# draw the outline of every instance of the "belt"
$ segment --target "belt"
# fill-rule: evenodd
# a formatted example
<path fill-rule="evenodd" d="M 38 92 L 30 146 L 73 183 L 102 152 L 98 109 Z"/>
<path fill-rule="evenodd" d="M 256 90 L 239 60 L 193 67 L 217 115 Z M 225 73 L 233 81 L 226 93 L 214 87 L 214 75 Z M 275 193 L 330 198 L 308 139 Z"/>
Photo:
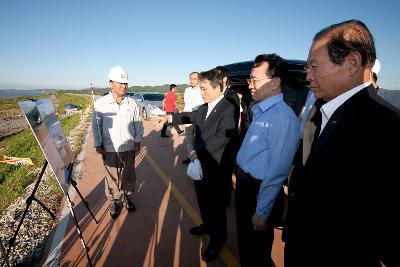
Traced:
<path fill-rule="evenodd" d="M 237 173 L 238 177 L 239 177 L 246 180 L 251 179 L 256 179 L 253 177 L 249 174 L 243 171 L 243 169 L 241 169 L 238 165 L 237 167 Z"/>

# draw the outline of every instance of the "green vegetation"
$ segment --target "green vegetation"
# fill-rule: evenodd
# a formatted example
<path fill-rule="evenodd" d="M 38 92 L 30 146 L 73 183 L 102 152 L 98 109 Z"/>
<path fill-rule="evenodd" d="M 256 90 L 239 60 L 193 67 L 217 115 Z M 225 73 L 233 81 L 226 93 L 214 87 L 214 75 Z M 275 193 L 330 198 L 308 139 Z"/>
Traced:
<path fill-rule="evenodd" d="M 68 136 L 71 130 L 76 127 L 79 123 L 81 116 L 79 115 L 82 115 L 78 113 L 71 116 L 65 117 L 60 120 L 61 125 L 62 125 L 66 136 Z"/>
<path fill-rule="evenodd" d="M 41 168 L 45 162 L 45 158 L 31 130 L 27 129 L 19 133 L 8 137 L 1 141 L 0 142 L 0 159 L 4 156 L 27 157 L 31 158 L 34 162 L 35 166 L 31 167 L 24 165 L 18 165 L 0 164 L 0 213 L 1 215 L 13 201 L 20 196 L 24 189 L 36 179 L 38 174 L 38 170 L 33 168 Z M 72 103 L 80 106 L 85 110 L 90 104 L 91 98 L 88 96 L 82 96 L 58 93 L 52 96 L 53 102 L 56 102 L 56 110 L 63 110 L 65 103 Z M 65 117 L 60 120 L 62 126 L 66 135 L 68 135 L 73 128 L 77 126 L 82 115 L 78 113 L 71 116 Z M 25 101 L 20 98 L 14 102 L 10 101 L 10 108 L 18 107 L 18 101 Z M 49 183 L 57 183 L 56 179 L 53 177 Z"/>
<path fill-rule="evenodd" d="M 156 86 L 133 86 L 129 87 L 127 91 L 130 92 L 156 92 L 165 93 L 169 91 L 169 84 L 164 84 L 166 85 Z M 90 94 L 91 94 L 91 89 L 84 89 L 80 90 L 64 90 L 61 92 L 68 93 Z M 108 88 L 94 88 L 94 94 L 98 95 L 102 95 L 103 93 L 107 93 L 111 90 Z M 178 84 L 177 87 L 177 92 L 179 93 L 183 93 L 184 91 L 189 85 L 185 84 Z"/>
<path fill-rule="evenodd" d="M 182 93 L 176 93 L 176 100 L 178 105 L 182 108 L 184 108 L 184 94 Z"/>
<path fill-rule="evenodd" d="M 57 100 L 56 111 L 63 113 L 65 104 L 74 104 L 78 106 L 83 110 L 85 110 L 90 104 L 91 99 L 88 95 L 87 97 L 82 97 L 82 95 L 74 94 L 70 94 L 59 93 L 55 94 Z"/>
<path fill-rule="evenodd" d="M 47 95 L 43 95 L 39 96 L 35 96 L 29 97 L 25 96 L 14 98 L 0 98 L 0 110 L 18 109 L 20 108 L 18 102 L 20 102 L 34 99 L 35 100 L 40 99 L 38 98 L 43 98 L 50 97 Z"/>

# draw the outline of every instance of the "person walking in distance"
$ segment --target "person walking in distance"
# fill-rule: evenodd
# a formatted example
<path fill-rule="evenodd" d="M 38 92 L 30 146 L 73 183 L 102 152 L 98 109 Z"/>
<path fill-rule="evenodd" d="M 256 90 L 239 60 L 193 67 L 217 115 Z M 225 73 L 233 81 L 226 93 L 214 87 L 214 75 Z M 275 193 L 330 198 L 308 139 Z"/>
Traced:
<path fill-rule="evenodd" d="M 189 112 L 196 111 L 200 105 L 204 104 L 199 85 L 199 72 L 192 72 L 189 76 L 189 82 L 190 86 L 185 89 L 184 96 L 184 112 Z M 194 129 L 192 124 L 187 124 L 185 127 L 185 141 L 187 145 L 187 158 L 182 161 L 183 164 L 190 164 L 190 154 L 193 149 L 193 141 L 194 143 L 193 134 L 193 129 Z"/>
<path fill-rule="evenodd" d="M 177 89 L 175 84 L 171 84 L 170 87 L 168 94 L 167 92 L 163 101 L 163 109 L 165 110 L 166 114 L 170 114 L 174 113 L 176 108 L 178 108 L 178 106 L 176 100 L 176 91 Z M 167 125 L 168 124 L 164 124 L 161 131 L 161 137 L 168 137 L 168 135 L 166 135 Z M 181 129 L 176 125 L 174 126 L 179 136 L 179 134 L 183 133 L 183 130 L 179 130 Z"/>
<path fill-rule="evenodd" d="M 94 105 L 94 110 L 92 124 L 93 129 L 94 145 L 96 152 L 102 155 L 105 169 L 105 193 L 110 202 L 110 214 L 112 218 L 116 218 L 120 213 L 123 205 L 130 212 L 135 211 L 134 196 L 136 180 L 135 165 L 135 153 L 139 151 L 140 147 L 140 143 L 143 137 L 143 127 L 138 107 L 133 99 L 125 95 L 128 87 L 128 76 L 125 70 L 119 66 L 115 66 L 108 72 L 109 87 L 111 88 L 111 92 L 97 100 Z"/>
<path fill-rule="evenodd" d="M 377 95 L 370 81 L 372 68 L 376 58 L 376 53 L 373 36 L 365 24 L 358 20 L 349 20 L 326 27 L 315 35 L 309 52 L 306 67 L 307 79 L 316 98 L 324 102 L 315 117 L 317 125 L 309 154 L 304 165 L 299 164 L 294 170 L 289 182 L 288 207 L 287 220 L 285 228 L 285 266 L 380 266 L 382 262 L 387 266 L 400 266 L 400 219 L 398 215 L 400 208 L 398 157 L 394 156 L 400 151 L 400 112 Z"/>

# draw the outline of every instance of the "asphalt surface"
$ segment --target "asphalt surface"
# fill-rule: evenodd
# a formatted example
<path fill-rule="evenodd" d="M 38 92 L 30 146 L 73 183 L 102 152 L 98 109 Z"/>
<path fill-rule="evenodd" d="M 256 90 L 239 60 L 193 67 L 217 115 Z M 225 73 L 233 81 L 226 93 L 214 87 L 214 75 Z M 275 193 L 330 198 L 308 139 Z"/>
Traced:
<path fill-rule="evenodd" d="M 94 266 L 144 266 L 148 267 L 159 266 L 182 266 L 186 267 L 207 266 L 239 266 L 237 250 L 234 197 L 227 211 L 228 217 L 228 239 L 218 258 L 212 262 L 206 263 L 201 260 L 201 253 L 206 247 L 208 243 L 207 236 L 200 237 L 191 235 L 188 230 L 201 222 L 192 180 L 186 176 L 186 166 L 180 162 L 186 157 L 186 146 L 184 142 L 184 133 L 180 136 L 174 135 L 169 138 L 160 138 L 160 127 L 153 121 L 144 121 L 145 132 L 141 150 L 136 157 L 137 190 L 135 203 L 137 210 L 129 214 L 125 208 L 117 219 L 111 219 L 108 209 L 109 205 L 104 193 L 104 168 L 101 158 L 93 148 L 93 138 L 90 132 L 86 148 L 82 153 L 80 176 L 77 186 L 84 199 L 89 203 L 89 207 L 99 224 L 97 224 L 88 211 L 78 194 L 70 191 L 70 195 L 74 204 L 74 211 L 86 245 L 89 249 L 88 255 Z M 63 210 L 60 220 L 54 228 L 48 241 L 44 259 L 48 259 L 46 265 L 55 266 L 89 266 L 88 260 L 67 204 Z M 273 258 L 276 266 L 283 266 L 283 245 L 280 239 L 281 230 L 275 230 L 275 241 L 273 249 Z"/>

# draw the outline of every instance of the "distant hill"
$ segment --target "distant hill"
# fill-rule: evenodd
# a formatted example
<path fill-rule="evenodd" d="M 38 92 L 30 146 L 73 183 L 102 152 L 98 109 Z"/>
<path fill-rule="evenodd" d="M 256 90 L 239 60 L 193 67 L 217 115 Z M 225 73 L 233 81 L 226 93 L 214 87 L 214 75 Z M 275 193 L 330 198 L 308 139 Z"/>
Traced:
<path fill-rule="evenodd" d="M 47 89 L 21 90 L 15 89 L 8 89 L 0 90 L 0 98 L 14 98 L 22 96 L 40 96 L 40 95 L 58 92 L 69 93 L 78 93 L 91 94 L 91 88 L 85 88 L 87 89 L 69 90 Z M 156 86 L 133 86 L 128 88 L 128 92 L 159 92 L 164 93 L 169 91 L 169 83 L 164 85 Z M 109 92 L 110 88 L 94 88 L 94 94 L 102 94 L 106 92 Z M 177 84 L 177 92 L 182 94 L 189 85 L 185 84 Z"/>
<path fill-rule="evenodd" d="M 10 89 L 6 89 L 4 90 L 0 90 L 0 98 L 13 98 L 23 96 L 37 96 L 45 94 L 53 93 L 57 91 L 56 89 L 42 89 L 26 90 Z"/>
<path fill-rule="evenodd" d="M 127 91 L 130 92 L 159 92 L 164 93 L 168 91 L 169 91 L 169 84 L 164 84 L 166 85 L 156 86 L 135 86 L 129 87 Z M 91 93 L 91 88 L 86 88 L 88 89 L 74 90 L 62 90 L 62 92 L 77 93 Z M 108 92 L 111 90 L 108 88 L 93 88 L 94 94 L 102 94 L 106 92 Z M 179 93 L 183 93 L 184 91 L 189 85 L 185 84 L 178 84 L 177 87 L 177 92 Z"/>

